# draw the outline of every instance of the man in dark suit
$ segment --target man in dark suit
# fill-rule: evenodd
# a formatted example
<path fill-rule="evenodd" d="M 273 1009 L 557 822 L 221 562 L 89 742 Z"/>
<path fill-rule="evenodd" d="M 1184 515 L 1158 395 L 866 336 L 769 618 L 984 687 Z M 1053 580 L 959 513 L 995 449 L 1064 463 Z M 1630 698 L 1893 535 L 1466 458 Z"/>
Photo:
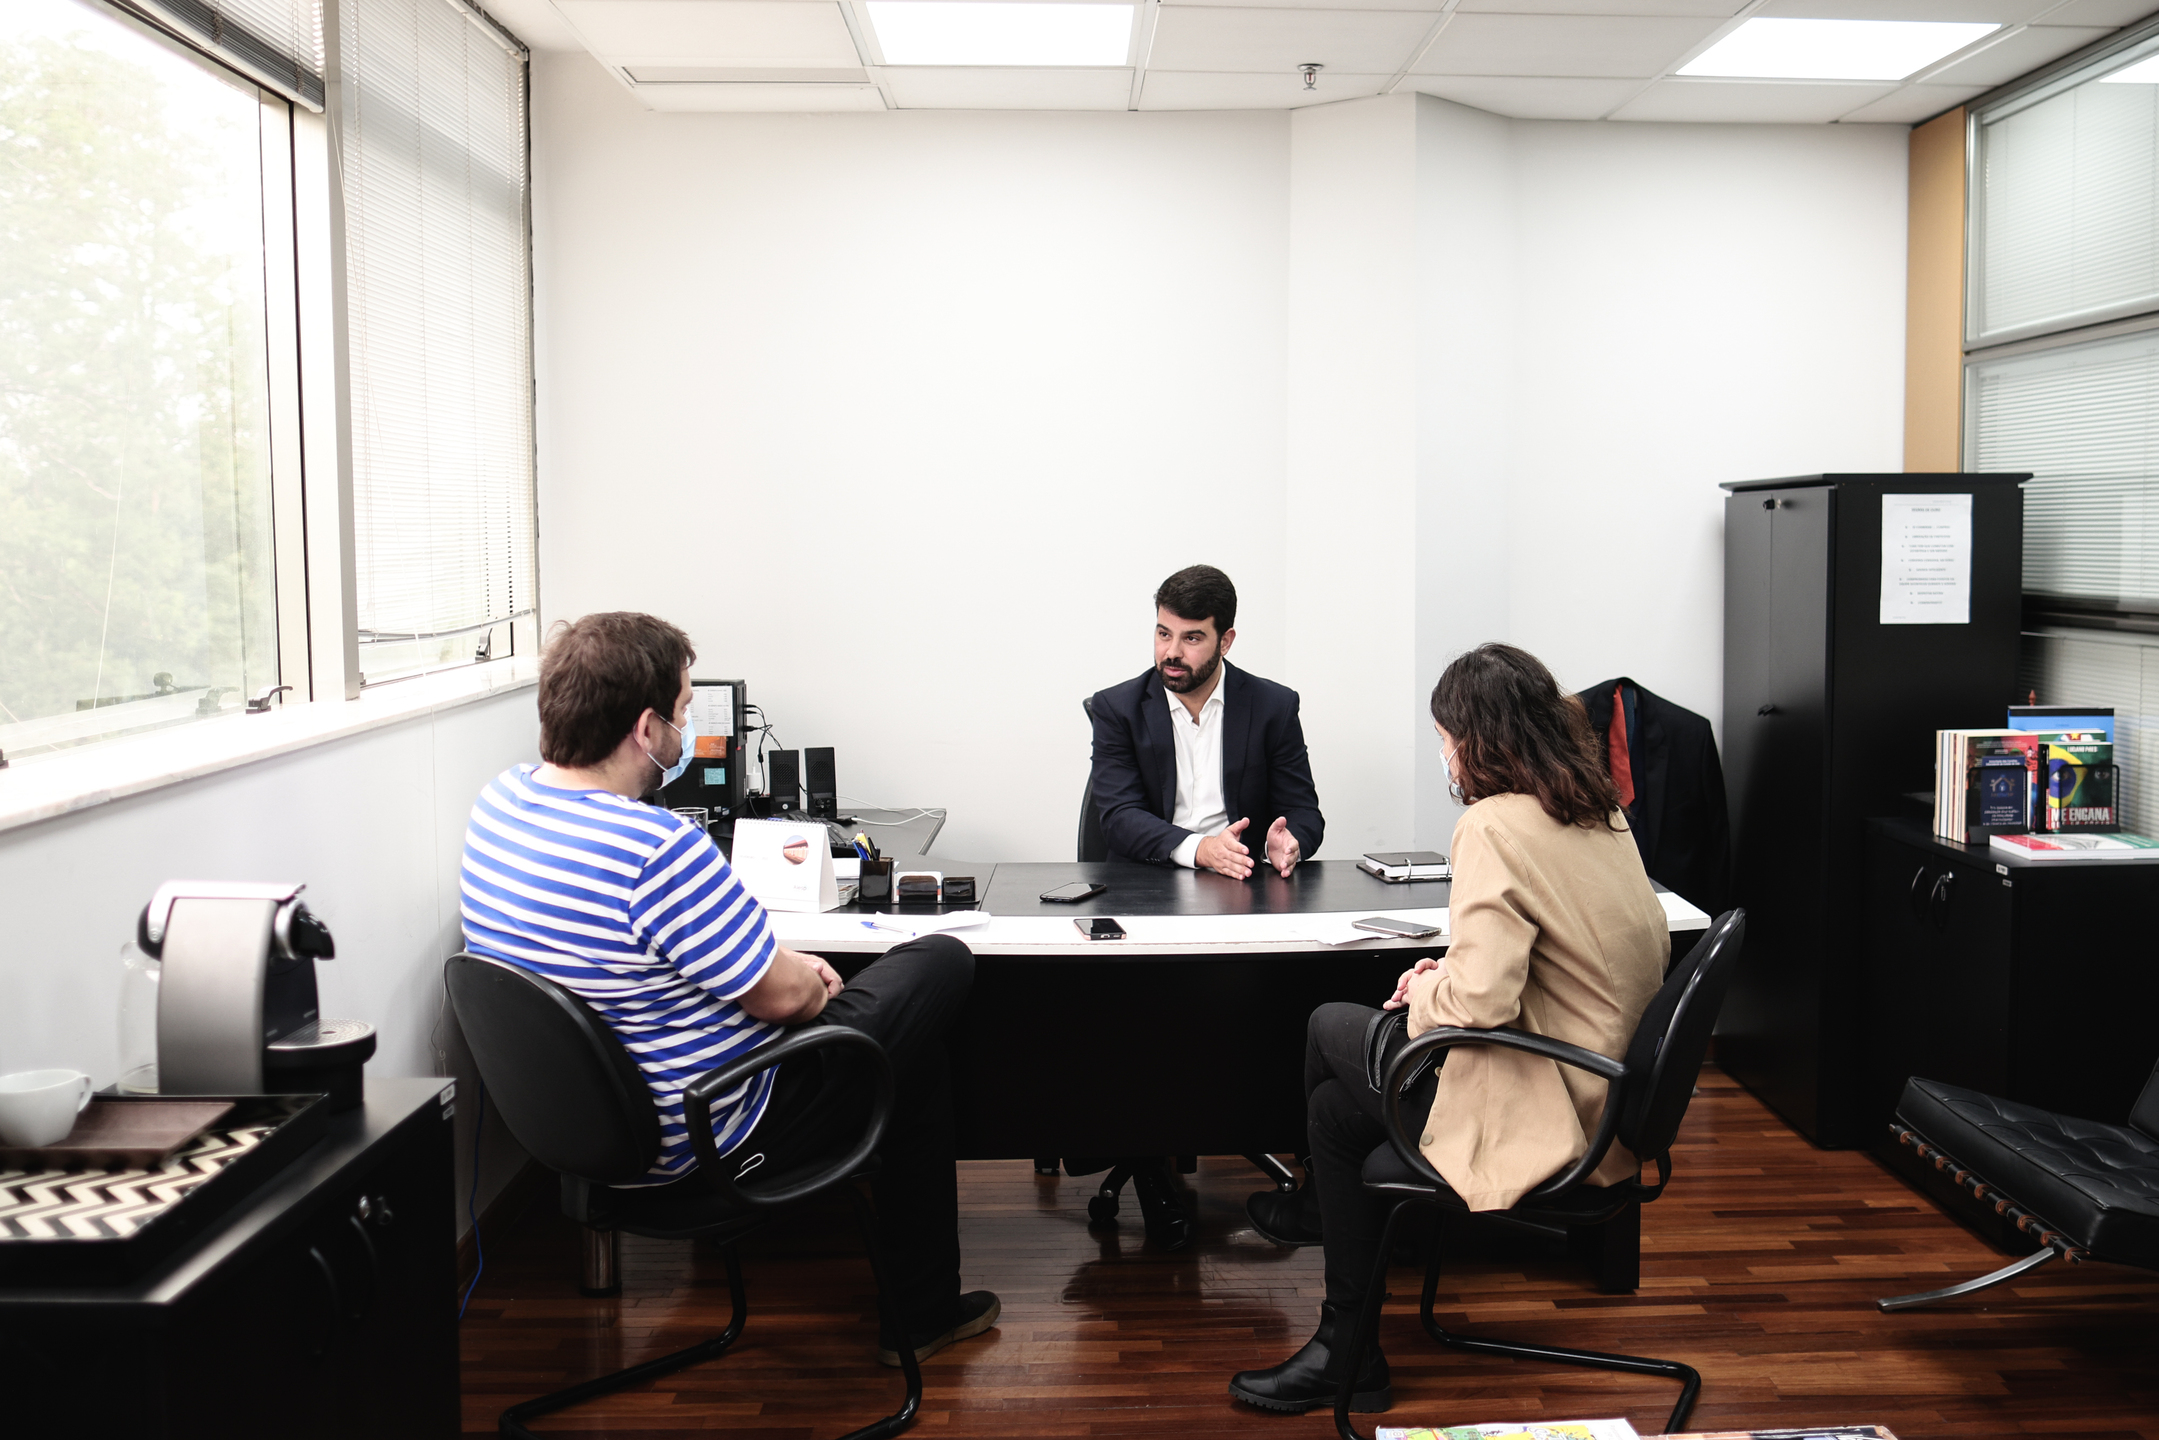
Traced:
<path fill-rule="evenodd" d="M 1196 564 L 1169 577 L 1156 592 L 1155 665 L 1139 676 L 1095 694 L 1090 703 L 1093 725 L 1092 798 L 1111 857 L 1210 870 L 1243 880 L 1256 865 L 1245 836 L 1251 826 L 1268 863 L 1285 876 L 1318 849 L 1325 832 L 1299 718 L 1297 692 L 1226 664 L 1235 636 L 1236 593 L 1230 579 L 1216 567 Z"/>

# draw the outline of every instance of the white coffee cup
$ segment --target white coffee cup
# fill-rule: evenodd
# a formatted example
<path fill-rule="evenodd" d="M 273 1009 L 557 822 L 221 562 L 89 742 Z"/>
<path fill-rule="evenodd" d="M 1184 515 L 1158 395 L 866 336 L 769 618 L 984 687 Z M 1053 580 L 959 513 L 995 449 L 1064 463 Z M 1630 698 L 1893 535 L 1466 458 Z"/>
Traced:
<path fill-rule="evenodd" d="M 75 1118 L 87 1104 L 93 1089 L 91 1078 L 78 1070 L 55 1068 L 0 1075 L 0 1143 L 28 1148 L 52 1145 L 65 1138 L 75 1125 Z"/>

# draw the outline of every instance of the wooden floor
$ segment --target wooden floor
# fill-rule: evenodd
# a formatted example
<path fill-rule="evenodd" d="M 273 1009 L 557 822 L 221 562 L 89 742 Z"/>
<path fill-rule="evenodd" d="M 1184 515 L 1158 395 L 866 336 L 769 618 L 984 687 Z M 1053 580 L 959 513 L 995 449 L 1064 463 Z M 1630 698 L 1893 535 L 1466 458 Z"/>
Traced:
<path fill-rule="evenodd" d="M 1996 1268 L 2005 1259 L 1859 1153 L 1816 1151 L 1742 1090 L 1711 1070 L 1685 1124 L 1672 1191 L 1644 1212 L 1643 1288 L 1633 1297 L 1600 1296 L 1563 1254 L 1535 1239 L 1478 1240 L 1451 1257 L 1440 1290 L 1441 1323 L 1518 1338 L 1684 1359 L 1705 1375 L 1693 1430 L 1873 1421 L 1903 1437 L 2044 1435 L 2056 1440 L 2159 1440 L 2159 1275 L 2111 1267 L 2048 1265 L 2014 1285 L 1935 1309 L 1883 1316 L 1876 1296 L 1934 1287 Z M 1160 1256 L 1144 1246 L 1130 1200 L 1119 1228 L 1089 1229 L 1086 1180 L 1037 1178 L 1026 1162 L 972 1162 L 960 1167 L 964 1285 L 997 1290 L 1005 1308 L 997 1331 L 949 1349 L 926 1364 L 924 1410 L 912 1433 L 925 1437 L 1328 1436 L 1332 1417 L 1260 1415 L 1226 1397 L 1231 1372 L 1282 1360 L 1311 1330 L 1321 1289 L 1318 1249 L 1280 1250 L 1250 1232 L 1241 1205 L 1258 1178 L 1241 1159 L 1205 1159 L 1194 1181 L 1201 1229 L 1190 1251 Z M 542 1431 L 651 1439 L 692 1433 L 830 1440 L 896 1406 L 900 1380 L 873 1362 L 869 1273 L 844 1210 L 788 1222 L 745 1250 L 752 1318 L 728 1357 L 538 1424 Z M 465 1426 L 480 1433 L 513 1401 L 688 1344 L 725 1326 L 728 1294 L 717 1252 L 624 1237 L 624 1295 L 596 1302 L 576 1295 L 572 1230 L 547 1210 L 546 1197 L 489 1238 L 487 1268 L 463 1324 Z M 1674 1387 L 1652 1379 L 1471 1357 L 1429 1347 L 1415 1323 L 1416 1271 L 1396 1270 L 1383 1333 L 1395 1380 L 1391 1424 L 1626 1415 L 1644 1435 L 1660 1430 Z"/>

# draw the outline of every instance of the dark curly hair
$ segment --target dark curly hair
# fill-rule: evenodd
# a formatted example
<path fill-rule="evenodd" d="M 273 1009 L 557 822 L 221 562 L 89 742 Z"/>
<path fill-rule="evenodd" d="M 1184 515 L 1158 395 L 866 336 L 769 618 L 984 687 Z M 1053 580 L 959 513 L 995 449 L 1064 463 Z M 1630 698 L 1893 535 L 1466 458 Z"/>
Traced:
<path fill-rule="evenodd" d="M 1431 695 L 1432 717 L 1457 744 L 1449 760 L 1453 777 L 1467 803 L 1506 793 L 1533 795 L 1556 822 L 1588 828 L 1600 824 L 1618 830 L 1611 817 L 1620 806 L 1617 790 L 1596 750 L 1585 711 L 1578 700 L 1562 690 L 1546 665 L 1525 651 L 1506 644 L 1488 643 L 1457 657 L 1442 674 Z"/>

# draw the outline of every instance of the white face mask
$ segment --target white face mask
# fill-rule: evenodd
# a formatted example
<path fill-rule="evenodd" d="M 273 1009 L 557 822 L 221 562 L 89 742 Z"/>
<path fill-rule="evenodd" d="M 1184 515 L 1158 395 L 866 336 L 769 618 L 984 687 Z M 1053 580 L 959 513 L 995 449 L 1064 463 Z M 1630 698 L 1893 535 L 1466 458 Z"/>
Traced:
<path fill-rule="evenodd" d="M 1448 790 L 1451 796 L 1458 802 L 1464 797 L 1451 769 L 1451 756 L 1459 751 L 1460 745 L 1443 748 L 1441 759 Z"/>
<path fill-rule="evenodd" d="M 678 760 L 671 767 L 663 765 L 647 750 L 647 756 L 662 772 L 659 784 L 662 788 L 673 783 L 685 772 L 693 756 L 697 735 L 697 722 L 694 710 L 687 716 L 687 725 L 680 727 L 673 726 L 672 722 L 663 722 L 676 729 L 681 739 L 681 748 Z"/>

